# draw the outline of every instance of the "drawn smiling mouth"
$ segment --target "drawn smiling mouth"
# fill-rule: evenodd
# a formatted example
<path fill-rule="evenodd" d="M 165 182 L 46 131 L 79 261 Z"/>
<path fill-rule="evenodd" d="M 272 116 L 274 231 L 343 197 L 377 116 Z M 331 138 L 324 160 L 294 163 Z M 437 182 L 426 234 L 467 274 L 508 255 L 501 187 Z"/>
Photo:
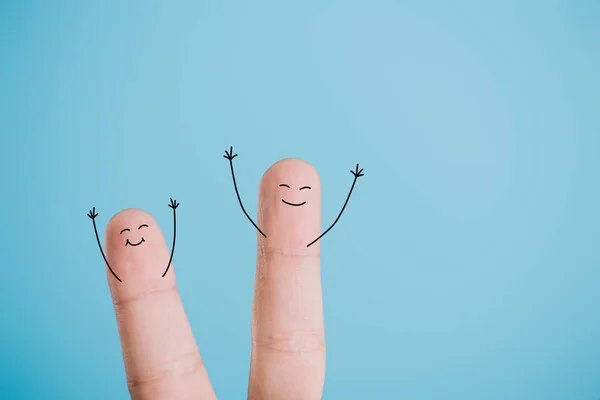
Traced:
<path fill-rule="evenodd" d="M 303 202 L 298 204 L 290 203 L 286 201 L 283 198 L 282 201 L 283 202 L 288 205 L 295 206 L 301 206 L 305 204 L 307 202 L 305 201 Z"/>
<path fill-rule="evenodd" d="M 140 244 L 146 241 L 144 240 L 143 236 L 140 241 L 138 243 L 134 244 L 132 243 L 127 239 L 126 243 L 126 247 L 128 245 L 136 247 L 135 246 L 141 245 Z"/>

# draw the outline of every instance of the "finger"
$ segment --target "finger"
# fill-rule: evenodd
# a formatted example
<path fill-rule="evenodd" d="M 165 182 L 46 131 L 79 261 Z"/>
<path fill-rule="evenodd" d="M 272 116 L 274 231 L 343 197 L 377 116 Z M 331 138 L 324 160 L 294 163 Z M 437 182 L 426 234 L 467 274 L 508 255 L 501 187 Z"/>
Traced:
<path fill-rule="evenodd" d="M 122 280 L 121 284 L 109 275 L 109 283 L 116 314 L 129 390 L 133 399 L 216 399 L 198 350 L 177 290 L 175 275 L 172 270 L 163 279 L 161 276 L 170 258 L 169 250 L 158 225 L 151 215 L 136 209 L 128 209 L 117 214 L 110 221 L 106 230 L 106 252 L 108 261 Z M 119 233 L 123 228 L 136 227 L 144 224 L 149 226 L 136 230 Z"/>
<path fill-rule="evenodd" d="M 325 342 L 320 273 L 320 247 L 319 242 L 307 249 L 306 245 L 319 236 L 321 227 L 321 192 L 319 176 L 312 166 L 303 161 L 295 159 L 285 159 L 272 166 L 262 178 L 259 190 L 259 226 L 263 227 L 268 235 L 266 239 L 259 237 L 257 266 L 253 309 L 251 370 L 249 388 L 249 399 L 321 399 L 325 369 Z M 278 187 L 282 182 L 294 188 L 309 186 L 313 189 L 301 191 Z M 281 200 L 296 204 L 307 202 L 301 206 L 289 206 Z"/>

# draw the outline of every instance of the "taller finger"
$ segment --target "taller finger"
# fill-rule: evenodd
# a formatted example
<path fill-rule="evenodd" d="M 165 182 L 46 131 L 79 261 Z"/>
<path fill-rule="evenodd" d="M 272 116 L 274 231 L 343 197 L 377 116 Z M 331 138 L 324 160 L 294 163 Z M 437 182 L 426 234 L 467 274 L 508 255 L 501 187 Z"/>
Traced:
<path fill-rule="evenodd" d="M 285 159 L 273 165 L 262 178 L 259 190 L 259 226 L 266 232 L 267 238 L 258 237 L 258 251 L 252 326 L 252 349 L 249 399 L 297 399 L 308 400 L 321 398 L 325 372 L 325 344 L 320 267 L 320 242 L 306 248 L 307 244 L 319 236 L 321 228 L 321 188 L 319 176 L 314 168 L 304 161 L 296 159 Z"/>

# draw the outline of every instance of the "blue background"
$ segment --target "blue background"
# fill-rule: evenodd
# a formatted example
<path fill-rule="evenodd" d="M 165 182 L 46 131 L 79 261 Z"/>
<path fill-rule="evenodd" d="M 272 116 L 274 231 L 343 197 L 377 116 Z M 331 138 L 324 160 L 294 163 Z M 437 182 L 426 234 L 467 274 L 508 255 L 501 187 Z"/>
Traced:
<path fill-rule="evenodd" d="M 600 195 L 598 173 L 600 169 L 600 3 L 590 0 L 481 2 L 477 1 L 226 1 L 153 2 L 5 1 L 0 4 L 0 91 L 1 263 L 0 397 L 10 399 L 128 399 L 116 324 L 103 265 L 86 212 L 95 205 L 101 232 L 112 214 L 129 207 L 140 207 L 155 215 L 167 238 L 172 234 L 169 196 L 180 200 L 177 250 L 174 257 L 182 297 L 216 392 L 222 400 L 246 398 L 256 235 L 237 204 L 223 150 L 233 144 L 241 194 L 251 215 L 255 215 L 259 177 L 273 162 L 286 157 L 302 157 L 318 168 L 323 182 L 323 225 L 336 217 L 352 180 L 349 170 L 358 162 L 366 169 L 342 219 L 321 244 L 328 359 L 324 399 L 599 399 L 600 393 Z"/>

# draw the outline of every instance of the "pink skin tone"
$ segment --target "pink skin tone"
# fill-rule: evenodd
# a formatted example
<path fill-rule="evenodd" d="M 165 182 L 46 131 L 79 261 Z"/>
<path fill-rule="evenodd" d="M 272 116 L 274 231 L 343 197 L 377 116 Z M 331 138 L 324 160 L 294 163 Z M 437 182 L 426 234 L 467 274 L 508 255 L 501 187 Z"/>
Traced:
<path fill-rule="evenodd" d="M 252 349 L 248 395 L 249 400 L 315 400 L 321 398 L 324 384 L 326 356 L 320 266 L 320 241 L 313 242 L 321 235 L 321 185 L 317 171 L 305 161 L 286 158 L 270 167 L 261 179 L 259 190 L 258 225 L 266 237 L 259 232 L 252 320 Z M 163 277 L 171 256 L 170 250 L 158 225 L 151 215 L 139 209 L 127 209 L 115 215 L 109 222 L 105 233 L 106 259 L 118 278 L 107 268 L 107 276 L 116 314 L 129 390 L 132 398 L 145 400 L 216 399 L 215 395 L 178 293 L 174 267 Z M 285 204 L 282 200 L 295 204 L 304 203 L 301 207 Z"/>
<path fill-rule="evenodd" d="M 321 185 L 318 173 L 310 164 L 298 159 L 284 159 L 271 166 L 265 173 L 260 183 L 259 190 L 258 219 L 258 225 L 267 236 L 263 241 L 262 245 L 272 250 L 277 249 L 287 252 L 299 252 L 303 254 L 310 250 L 318 252 L 317 243 L 307 249 L 307 245 L 321 234 Z M 284 201 L 294 204 L 304 204 L 300 206 L 287 205 Z M 282 183 L 291 187 L 281 186 Z"/>
<path fill-rule="evenodd" d="M 268 237 L 258 234 L 258 251 L 252 324 L 252 350 L 249 395 L 249 399 L 321 399 L 325 373 L 325 342 L 320 271 L 320 242 L 308 247 L 306 245 L 321 234 L 321 186 L 318 174 L 314 168 L 304 161 L 296 159 L 285 159 L 273 165 L 263 176 L 259 189 L 258 225 Z M 306 202 L 303 206 L 289 206 L 281 201 L 298 204 Z M 281 183 L 287 184 L 291 188 L 279 187 Z M 311 189 L 298 189 L 309 185 Z"/>
<path fill-rule="evenodd" d="M 170 257 L 170 250 L 157 223 L 151 215 L 139 209 L 128 209 L 117 214 L 109 221 L 105 234 L 107 260 L 123 283 L 117 281 L 107 269 L 107 276 L 116 314 L 129 390 L 133 399 L 216 399 L 186 315 L 177 288 L 174 267 L 162 278 Z M 138 243 L 143 236 L 144 242 L 137 246 L 125 245 L 127 239 L 134 244 Z M 119 232 L 127 227 L 131 231 Z M 143 223 L 149 226 L 138 229 Z"/>

